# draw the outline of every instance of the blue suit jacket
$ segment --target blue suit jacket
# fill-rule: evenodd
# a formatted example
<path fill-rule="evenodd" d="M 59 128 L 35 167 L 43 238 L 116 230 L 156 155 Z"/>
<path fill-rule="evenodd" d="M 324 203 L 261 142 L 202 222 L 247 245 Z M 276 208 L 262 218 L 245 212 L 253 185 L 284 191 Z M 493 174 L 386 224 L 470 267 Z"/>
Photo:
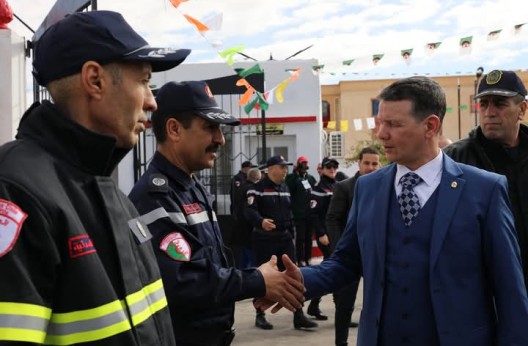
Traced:
<path fill-rule="evenodd" d="M 507 193 L 507 183 L 505 177 L 456 162 L 444 155 L 442 176 L 438 193 L 437 209 L 433 223 L 429 268 L 430 288 L 426 294 L 430 294 L 441 346 L 528 345 L 528 301 L 523 281 L 519 250 Z M 364 297 L 357 345 L 376 346 L 378 341 L 378 327 L 382 312 L 384 285 L 386 237 L 389 201 L 394 197 L 394 179 L 397 166 L 393 164 L 359 178 L 356 187 L 354 200 L 345 231 L 333 255 L 318 266 L 302 268 L 308 298 L 332 292 L 357 278 L 362 265 L 364 280 Z"/>

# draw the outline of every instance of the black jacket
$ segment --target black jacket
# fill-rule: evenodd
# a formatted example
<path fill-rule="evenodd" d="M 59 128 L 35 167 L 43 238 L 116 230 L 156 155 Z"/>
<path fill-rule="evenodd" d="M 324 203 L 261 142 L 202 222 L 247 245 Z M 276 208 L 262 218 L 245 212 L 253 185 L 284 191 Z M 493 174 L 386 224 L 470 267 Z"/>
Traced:
<path fill-rule="evenodd" d="M 335 183 L 335 179 L 330 178 L 325 175 L 322 175 L 320 180 L 314 187 L 311 192 L 311 198 L 310 202 L 311 212 L 311 218 L 316 235 L 318 238 L 327 234 L 327 232 L 325 220 L 328 209 L 333 193 Z"/>
<path fill-rule="evenodd" d="M 519 135 L 520 143 L 515 152 L 508 151 L 501 145 L 486 139 L 482 133 L 480 126 L 472 130 L 467 138 L 461 140 L 451 144 L 443 149 L 445 153 L 456 161 L 474 166 L 489 171 L 505 175 L 508 181 L 509 195 L 514 216 L 516 229 L 518 234 L 525 277 L 525 284 L 528 284 L 528 126 L 521 124 Z"/>
<path fill-rule="evenodd" d="M 148 228 L 138 223 L 136 209 L 114 183 L 110 174 L 127 150 L 116 150 L 114 138 L 91 132 L 63 115 L 49 102 L 30 107 L 22 119 L 16 140 L 0 147 L 0 208 L 11 205 L 12 211 L 19 207 L 27 216 L 11 249 L 0 256 L 0 316 L 0 329 L 12 322 L 19 331 L 10 333 L 0 332 L 0 340 L 22 340 L 33 343 L 115 345 L 174 345 L 168 309 L 159 270 L 150 244 Z M 9 303 L 8 312 L 1 303 Z"/>
<path fill-rule="evenodd" d="M 177 342 L 181 340 L 187 343 L 210 345 L 223 333 L 230 330 L 234 322 L 234 307 L 237 300 L 265 295 L 265 284 L 261 273 L 256 268 L 241 270 L 233 268 L 230 253 L 224 246 L 222 236 L 212 204 L 212 198 L 200 182 L 169 162 L 164 156 L 156 152 L 147 170 L 134 187 L 129 196 L 153 234 L 152 242 L 162 274 Z"/>
<path fill-rule="evenodd" d="M 295 233 L 295 229 L 291 207 L 291 202 L 290 193 L 285 183 L 276 184 L 267 177 L 254 184 L 254 189 L 248 190 L 247 195 L 245 214 L 246 219 L 255 227 L 255 231 L 263 235 L 272 236 L 280 236 L 293 237 Z M 265 218 L 274 220 L 276 227 L 272 232 L 267 232 L 262 229 L 262 222 Z"/>

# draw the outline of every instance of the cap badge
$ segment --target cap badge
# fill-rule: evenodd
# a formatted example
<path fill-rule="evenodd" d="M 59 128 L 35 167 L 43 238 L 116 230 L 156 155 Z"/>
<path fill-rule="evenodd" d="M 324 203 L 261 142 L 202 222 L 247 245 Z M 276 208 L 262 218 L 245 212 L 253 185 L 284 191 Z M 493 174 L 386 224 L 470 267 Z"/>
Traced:
<path fill-rule="evenodd" d="M 501 80 L 502 76 L 502 71 L 498 70 L 493 70 L 495 71 L 491 71 L 486 77 L 486 84 L 491 85 L 496 84 Z"/>

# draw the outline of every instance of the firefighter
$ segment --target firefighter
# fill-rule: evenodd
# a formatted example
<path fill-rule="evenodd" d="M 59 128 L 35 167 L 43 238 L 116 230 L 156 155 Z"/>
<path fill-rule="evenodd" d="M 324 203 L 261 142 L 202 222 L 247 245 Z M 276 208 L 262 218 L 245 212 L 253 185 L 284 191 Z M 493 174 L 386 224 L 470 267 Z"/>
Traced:
<path fill-rule="evenodd" d="M 285 293 L 290 296 L 295 306 L 289 306 L 290 310 L 295 310 L 303 296 L 303 284 L 276 270 L 276 258 L 267 261 L 258 268 L 239 270 L 233 267 L 229 251 L 224 246 L 220 229 L 211 201 L 212 197 L 196 177 L 194 173 L 214 166 L 217 153 L 225 142 L 220 125 L 238 125 L 241 121 L 219 108 L 207 84 L 202 81 L 168 82 L 157 93 L 158 110 L 152 116 L 152 126 L 157 142 L 157 150 L 147 170 L 131 191 L 130 198 L 153 233 L 153 244 L 165 285 L 177 346 L 220 346 L 229 345 L 234 337 L 234 309 L 236 301 L 252 297 L 277 297 Z M 294 264 L 289 260 L 290 267 L 295 268 Z"/>
<path fill-rule="evenodd" d="M 36 81 L 47 88 L 54 102 L 35 103 L 23 116 L 15 140 L 0 147 L 0 290 L 0 344 L 22 342 L 34 344 L 133 345 L 175 345 L 162 279 L 150 243 L 150 234 L 146 226 L 139 220 L 137 211 L 115 184 L 111 174 L 119 162 L 134 145 L 147 120 L 146 112 L 156 110 L 156 103 L 148 84 L 152 71 L 168 70 L 180 64 L 191 51 L 152 48 L 129 25 L 120 14 L 108 10 L 72 14 L 54 24 L 38 40 L 33 64 Z"/>
<path fill-rule="evenodd" d="M 281 156 L 273 156 L 264 164 L 268 171 L 266 177 L 256 183 L 253 190 L 248 190 L 247 195 L 246 219 L 254 226 L 253 239 L 253 246 L 257 264 L 264 263 L 268 257 L 275 255 L 280 258 L 281 254 L 287 254 L 290 258 L 295 258 L 295 248 L 294 244 L 295 228 L 291 205 L 290 193 L 284 181 L 288 171 L 288 165 L 293 165 Z M 295 329 L 318 327 L 316 323 L 307 319 L 301 308 L 295 309 L 293 322 Z M 273 325 L 266 320 L 264 312 L 257 308 L 255 325 L 259 328 L 268 330 L 273 329 Z M 279 261 L 279 270 L 285 269 L 283 263 Z"/>

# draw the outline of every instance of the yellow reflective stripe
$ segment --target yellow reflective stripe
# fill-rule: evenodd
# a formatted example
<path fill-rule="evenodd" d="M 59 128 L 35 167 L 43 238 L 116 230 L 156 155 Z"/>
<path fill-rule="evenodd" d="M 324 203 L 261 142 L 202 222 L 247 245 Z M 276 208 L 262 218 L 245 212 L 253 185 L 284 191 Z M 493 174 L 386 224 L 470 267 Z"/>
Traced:
<path fill-rule="evenodd" d="M 17 328 L 0 328 L 0 341 L 5 341 L 10 340 L 8 341 L 30 342 L 40 344 L 44 342 L 46 335 L 44 331 L 40 331 L 32 330 Z"/>
<path fill-rule="evenodd" d="M 143 322 L 163 308 L 167 306 L 167 302 L 163 288 L 163 284 L 161 278 L 159 280 L 145 287 L 139 291 L 126 297 L 127 302 L 130 308 L 132 321 L 133 325 L 136 326 Z"/>
<path fill-rule="evenodd" d="M 0 302 L 0 340 L 16 341 L 37 343 L 39 344 L 43 343 L 46 335 L 46 330 L 52 311 L 51 309 L 38 305 L 25 303 L 5 302 Z"/>
<path fill-rule="evenodd" d="M 127 309 L 123 301 L 118 300 L 90 309 L 66 313 L 54 313 L 51 319 L 52 323 L 64 324 L 86 320 L 99 318 L 118 311 Z"/>
<path fill-rule="evenodd" d="M 23 303 L 5 302 L 0 302 L 0 314 L 12 314 L 16 311 L 16 315 L 21 315 L 37 317 L 45 319 L 49 319 L 51 315 L 52 310 L 46 307 L 38 305 L 32 304 Z"/>

